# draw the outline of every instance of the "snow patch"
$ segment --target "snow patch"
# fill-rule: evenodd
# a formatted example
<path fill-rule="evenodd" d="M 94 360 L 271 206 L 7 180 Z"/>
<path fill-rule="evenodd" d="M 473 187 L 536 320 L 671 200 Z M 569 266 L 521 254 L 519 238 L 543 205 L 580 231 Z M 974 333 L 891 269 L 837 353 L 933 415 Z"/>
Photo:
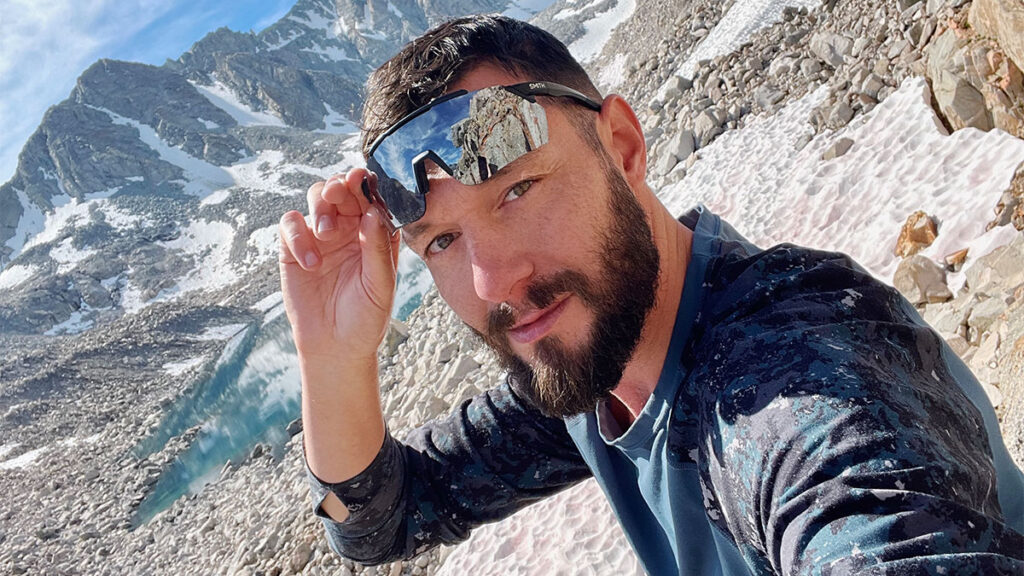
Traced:
<path fill-rule="evenodd" d="M 58 274 L 67 274 L 76 268 L 79 263 L 98 253 L 97 249 L 77 249 L 72 245 L 73 237 L 68 237 L 50 250 L 50 256 L 54 261 L 58 263 Z"/>
<path fill-rule="evenodd" d="M 212 103 L 226 112 L 241 126 L 253 126 L 262 125 L 282 127 L 286 126 L 282 119 L 268 112 L 254 110 L 239 100 L 237 96 L 226 86 L 218 81 L 209 86 L 193 83 L 194 87 Z"/>
<path fill-rule="evenodd" d="M 553 2 L 553 0 L 512 0 L 506 9 L 503 13 L 506 16 L 523 20 L 529 20 L 531 17 L 549 7 Z"/>
<path fill-rule="evenodd" d="M 44 453 L 49 450 L 49 446 L 43 446 L 45 447 L 38 448 L 6 461 L 0 463 L 0 470 L 10 470 L 20 468 L 24 468 L 32 464 Z"/>
<path fill-rule="evenodd" d="M 746 0 L 742 2 L 735 2 L 721 20 L 699 44 L 677 70 L 675 75 L 691 78 L 699 61 L 712 59 L 720 55 L 731 53 L 750 40 L 759 31 L 781 21 L 783 10 L 788 7 L 814 9 L 821 4 L 820 0 Z M 663 88 L 659 93 L 660 98 L 664 96 Z"/>
<path fill-rule="evenodd" d="M 222 168 L 191 155 L 179 148 L 170 146 L 162 140 L 152 127 L 103 108 L 92 107 L 109 115 L 115 124 L 131 126 L 139 132 L 141 141 L 159 154 L 161 160 L 180 167 L 184 171 L 187 178 L 184 187 L 184 192 L 198 196 L 206 196 L 209 192 L 235 184 L 230 174 Z"/>
<path fill-rule="evenodd" d="M 29 265 L 18 265 L 9 266 L 0 272 L 0 290 L 13 288 L 21 284 L 30 278 L 35 274 L 40 271 L 40 267 Z"/>
<path fill-rule="evenodd" d="M 604 12 L 599 13 L 582 25 L 586 31 L 584 35 L 572 43 L 568 48 L 573 56 L 582 63 L 586 63 L 597 57 L 614 30 L 619 25 L 629 18 L 633 13 L 636 7 L 636 0 L 615 0 L 615 4 Z M 595 4 L 601 1 L 596 0 Z"/>
<path fill-rule="evenodd" d="M 330 46 L 326 48 L 323 47 L 318 44 L 314 44 L 312 47 L 302 49 L 301 51 L 319 55 L 323 60 L 336 62 L 345 61 L 357 61 L 357 59 L 350 56 L 348 54 L 344 49 L 338 46 Z"/>
<path fill-rule="evenodd" d="M 251 232 L 247 240 L 247 245 L 256 252 L 256 257 L 248 261 L 252 266 L 256 266 L 278 255 L 280 245 L 278 233 L 278 225 L 273 224 L 262 228 L 257 229 Z"/>
<path fill-rule="evenodd" d="M 184 275 L 178 278 L 175 286 L 158 294 L 153 301 L 165 301 L 196 290 L 214 290 L 225 287 L 236 281 L 238 277 L 232 267 L 230 253 L 235 231 L 230 224 L 218 221 L 196 220 L 181 230 L 181 235 L 174 240 L 157 243 L 166 248 L 179 250 L 194 257 L 195 262 L 192 268 Z"/>
<path fill-rule="evenodd" d="M 327 113 L 324 117 L 325 128 L 314 130 L 318 133 L 343 134 L 354 134 L 359 132 L 359 127 L 346 116 L 335 110 L 325 102 L 323 104 L 327 111 Z"/>
<path fill-rule="evenodd" d="M 333 26 L 334 20 L 319 12 L 306 11 L 300 12 L 287 16 L 288 19 L 303 25 L 313 30 L 322 30 L 331 31 Z"/>
<path fill-rule="evenodd" d="M 607 91 L 612 91 L 622 83 L 625 78 L 626 66 L 628 58 L 626 54 L 620 53 L 615 56 L 610 63 L 600 69 L 598 76 L 598 83 Z"/>
<path fill-rule="evenodd" d="M 15 189 L 16 194 L 22 206 L 23 212 L 12 237 L 5 243 L 12 251 L 10 257 L 11 261 L 21 252 L 32 237 L 44 229 L 47 217 L 40 208 L 28 198 L 27 194 L 19 189 Z"/>
<path fill-rule="evenodd" d="M 205 355 L 188 359 L 178 362 L 172 362 L 163 364 L 162 367 L 165 373 L 174 376 L 180 376 L 192 369 L 202 365 L 206 359 Z"/>

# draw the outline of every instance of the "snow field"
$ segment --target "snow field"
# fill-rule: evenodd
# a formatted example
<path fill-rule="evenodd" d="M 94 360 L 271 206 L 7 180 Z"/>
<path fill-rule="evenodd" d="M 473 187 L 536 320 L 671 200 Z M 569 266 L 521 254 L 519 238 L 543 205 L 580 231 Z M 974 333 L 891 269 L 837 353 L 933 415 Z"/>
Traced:
<path fill-rule="evenodd" d="M 470 574 L 512 574 L 528 576 L 570 576 L 580 574 L 634 575 L 643 576 L 644 572 L 628 544 L 599 486 L 591 479 L 537 503 L 501 522 L 480 527 L 473 532 L 470 541 L 455 548 L 438 572 L 438 576 L 452 576 Z"/>
<path fill-rule="evenodd" d="M 674 214 L 698 203 L 705 204 L 757 244 L 765 247 L 784 242 L 847 253 L 879 278 L 890 283 L 900 259 L 891 252 L 904 221 L 915 210 L 923 210 L 939 222 L 939 238 L 922 253 L 936 260 L 965 247 L 982 234 L 1001 192 L 1006 189 L 1017 166 L 1024 162 L 1024 142 L 1000 131 L 983 132 L 969 128 L 946 136 L 928 103 L 928 88 L 923 79 L 909 79 L 878 107 L 835 133 L 822 133 L 799 149 L 800 138 L 810 135 L 809 114 L 826 95 L 825 87 L 790 104 L 771 117 L 756 118 L 741 130 L 728 132 L 697 153 L 701 156 L 683 180 L 662 190 L 660 196 Z M 1005 231 L 996 230 L 974 244 L 965 267 L 1004 241 Z M 846 154 L 830 161 L 822 160 L 822 154 L 840 138 L 850 138 L 855 143 Z"/>

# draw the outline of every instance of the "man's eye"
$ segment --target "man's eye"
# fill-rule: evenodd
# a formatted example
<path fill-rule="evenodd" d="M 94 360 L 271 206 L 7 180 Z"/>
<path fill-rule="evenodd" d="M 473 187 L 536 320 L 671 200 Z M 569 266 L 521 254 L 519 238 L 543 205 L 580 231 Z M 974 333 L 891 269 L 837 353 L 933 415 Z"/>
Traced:
<path fill-rule="evenodd" d="M 448 233 L 437 236 L 427 247 L 426 253 L 431 254 L 437 254 L 442 252 L 448 248 L 457 237 L 457 235 L 453 233 Z"/>
<path fill-rule="evenodd" d="M 505 197 L 505 201 L 509 201 L 517 199 L 524 195 L 533 184 L 533 180 L 526 180 L 519 182 L 509 189 Z"/>

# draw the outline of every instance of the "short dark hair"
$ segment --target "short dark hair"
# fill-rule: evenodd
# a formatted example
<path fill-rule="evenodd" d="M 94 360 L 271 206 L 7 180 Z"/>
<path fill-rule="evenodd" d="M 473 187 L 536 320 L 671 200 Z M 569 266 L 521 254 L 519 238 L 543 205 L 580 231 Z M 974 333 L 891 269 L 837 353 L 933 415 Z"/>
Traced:
<path fill-rule="evenodd" d="M 551 34 L 531 24 L 500 15 L 475 15 L 454 19 L 439 25 L 408 44 L 369 77 L 366 87 L 367 96 L 362 113 L 362 149 L 365 157 L 373 141 L 390 126 L 419 107 L 444 94 L 449 86 L 474 67 L 483 63 L 494 64 L 527 80 L 544 80 L 566 85 L 600 102 L 602 97 L 584 69 L 572 56 L 564 44 Z M 577 114 L 569 114 L 574 126 L 581 127 Z"/>

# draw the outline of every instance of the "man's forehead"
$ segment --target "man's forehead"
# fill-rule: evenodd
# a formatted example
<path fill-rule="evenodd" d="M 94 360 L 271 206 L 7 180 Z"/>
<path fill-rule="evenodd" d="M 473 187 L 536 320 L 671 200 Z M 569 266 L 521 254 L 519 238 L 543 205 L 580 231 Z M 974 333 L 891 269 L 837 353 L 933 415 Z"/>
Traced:
<path fill-rule="evenodd" d="M 507 177 L 513 177 L 518 173 L 544 162 L 546 155 L 546 147 L 542 146 L 536 150 L 531 151 L 517 158 L 499 170 L 483 183 L 471 186 L 475 188 L 485 187 L 488 183 L 500 182 Z M 426 213 L 422 219 L 401 227 L 407 244 L 413 245 L 433 224 L 431 211 L 430 190 L 428 190 L 426 201 Z M 424 167 L 428 180 L 439 183 L 448 180 L 455 180 L 439 166 L 428 160 L 424 162 Z"/>

